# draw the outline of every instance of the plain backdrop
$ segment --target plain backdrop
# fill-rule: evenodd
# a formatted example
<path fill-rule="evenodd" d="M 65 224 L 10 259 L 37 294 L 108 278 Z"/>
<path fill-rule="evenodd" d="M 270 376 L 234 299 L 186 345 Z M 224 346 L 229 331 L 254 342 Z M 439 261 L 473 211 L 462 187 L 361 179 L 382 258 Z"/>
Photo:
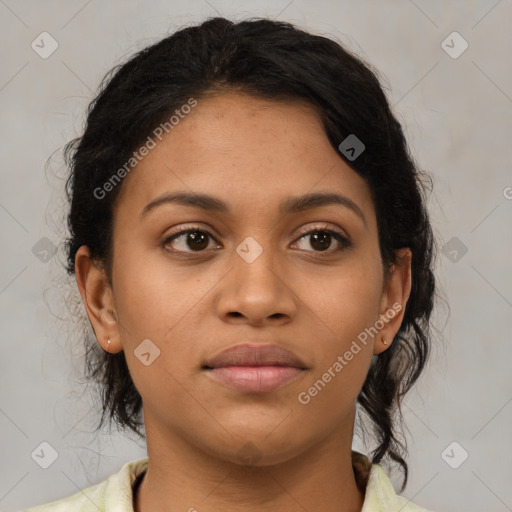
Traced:
<path fill-rule="evenodd" d="M 410 481 L 403 495 L 420 505 L 438 512 L 512 511 L 512 445 L 510 441 L 512 413 L 511 359 L 512 355 L 512 183 L 511 162 L 512 74 L 510 66 L 512 5 L 510 0 L 451 1 L 427 0 L 348 1 L 344 0 L 260 0 L 237 2 L 224 0 L 152 1 L 28 1 L 0 0 L 0 40 L 3 48 L 0 72 L 1 179 L 0 200 L 1 250 L 0 285 L 1 328 L 0 387 L 0 510 L 10 512 L 66 496 L 105 479 L 127 461 L 146 456 L 145 445 L 132 435 L 93 431 L 96 423 L 92 396 L 80 379 L 82 369 L 81 348 L 70 313 L 78 306 L 66 297 L 67 288 L 63 266 L 64 207 L 62 145 L 83 131 L 84 112 L 105 73 L 136 51 L 182 27 L 218 15 L 238 20 L 256 15 L 288 21 L 313 32 L 337 39 L 378 69 L 392 106 L 403 126 L 415 159 L 434 179 L 434 192 L 428 202 L 440 250 L 436 271 L 451 311 L 440 307 L 433 321 L 439 331 L 430 365 L 404 406 L 409 451 Z M 58 457 L 46 470 L 39 465 L 36 454 L 42 450 Z M 59 45 L 50 56 L 43 55 L 52 45 Z M 396 489 L 401 475 L 392 474 Z"/>

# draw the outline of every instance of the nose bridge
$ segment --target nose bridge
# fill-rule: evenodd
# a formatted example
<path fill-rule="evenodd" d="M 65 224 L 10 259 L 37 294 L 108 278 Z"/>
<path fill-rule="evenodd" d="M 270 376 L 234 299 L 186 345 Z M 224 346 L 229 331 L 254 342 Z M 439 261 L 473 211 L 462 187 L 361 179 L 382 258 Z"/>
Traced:
<path fill-rule="evenodd" d="M 271 294 L 276 294 L 282 285 L 278 275 L 280 271 L 276 262 L 277 262 L 276 253 L 271 247 L 271 243 L 269 235 L 264 241 L 264 235 L 247 236 L 236 248 L 233 264 L 237 282 L 241 284 L 247 289 L 259 290 L 258 293 Z"/>
<path fill-rule="evenodd" d="M 270 235 L 263 241 L 264 235 L 246 237 L 236 248 L 233 254 L 233 265 L 227 285 L 223 289 L 219 304 L 219 314 L 224 315 L 240 314 L 252 321 L 261 321 L 271 316 L 293 315 L 295 308 L 295 303 L 292 292 L 286 282 L 286 277 L 283 273 L 283 268 L 280 264 L 276 253 L 271 247 Z"/>

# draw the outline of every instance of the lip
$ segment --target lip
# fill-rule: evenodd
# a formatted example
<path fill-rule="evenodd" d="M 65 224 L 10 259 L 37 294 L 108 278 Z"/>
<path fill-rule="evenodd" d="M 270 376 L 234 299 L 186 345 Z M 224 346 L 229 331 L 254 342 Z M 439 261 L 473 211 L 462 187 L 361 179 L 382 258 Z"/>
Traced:
<path fill-rule="evenodd" d="M 203 366 L 203 369 L 213 369 L 230 366 L 250 366 L 254 367 L 261 366 L 281 366 L 294 367 L 300 369 L 307 369 L 305 363 L 291 351 L 280 346 L 272 344 L 263 345 L 259 344 L 244 343 L 232 346 L 222 351 L 206 361 Z"/>
<path fill-rule="evenodd" d="M 266 393 L 282 387 L 301 377 L 308 368 L 301 359 L 292 352 L 282 347 L 275 345 L 266 345 L 245 343 L 233 346 L 208 359 L 202 368 L 210 378 L 220 383 L 246 393 Z"/>

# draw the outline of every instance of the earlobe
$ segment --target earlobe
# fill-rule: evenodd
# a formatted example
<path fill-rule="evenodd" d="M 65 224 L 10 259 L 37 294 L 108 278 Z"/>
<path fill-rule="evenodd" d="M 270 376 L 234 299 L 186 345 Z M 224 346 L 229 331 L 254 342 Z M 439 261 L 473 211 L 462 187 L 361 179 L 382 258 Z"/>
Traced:
<path fill-rule="evenodd" d="M 384 285 L 381 301 L 380 317 L 378 321 L 382 326 L 379 337 L 374 344 L 374 354 L 378 354 L 390 347 L 402 323 L 405 311 L 405 307 L 410 295 L 412 280 L 411 269 L 412 253 L 409 248 L 403 248 L 398 251 L 398 263 L 394 265 Z"/>
<path fill-rule="evenodd" d="M 87 314 L 92 325 L 99 344 L 106 351 L 113 353 L 121 351 L 122 347 L 120 339 L 113 298 L 112 290 L 108 282 L 105 270 L 96 264 L 91 258 L 89 248 L 83 244 L 78 250 L 75 257 L 75 274 L 78 286 Z"/>

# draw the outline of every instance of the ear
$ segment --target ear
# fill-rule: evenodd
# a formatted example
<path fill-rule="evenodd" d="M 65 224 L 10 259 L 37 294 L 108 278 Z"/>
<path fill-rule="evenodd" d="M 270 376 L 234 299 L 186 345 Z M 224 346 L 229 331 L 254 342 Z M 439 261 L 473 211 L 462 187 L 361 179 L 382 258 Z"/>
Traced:
<path fill-rule="evenodd" d="M 97 339 L 101 347 L 106 351 L 112 353 L 120 352 L 123 348 L 121 342 L 112 290 L 108 282 L 106 273 L 104 269 L 97 266 L 90 256 L 90 251 L 88 247 L 84 245 L 78 249 L 75 258 L 75 273 L 78 287 L 86 309 L 87 314 L 92 325 Z M 107 343 L 110 338 L 110 344 Z"/>
<path fill-rule="evenodd" d="M 383 326 L 375 338 L 374 349 L 374 354 L 378 354 L 389 348 L 402 323 L 405 311 L 405 307 L 410 295 L 412 278 L 411 277 L 411 269 L 412 253 L 409 248 L 403 248 L 398 251 L 398 263 L 392 267 L 389 275 L 383 286 L 380 308 L 380 322 Z"/>

